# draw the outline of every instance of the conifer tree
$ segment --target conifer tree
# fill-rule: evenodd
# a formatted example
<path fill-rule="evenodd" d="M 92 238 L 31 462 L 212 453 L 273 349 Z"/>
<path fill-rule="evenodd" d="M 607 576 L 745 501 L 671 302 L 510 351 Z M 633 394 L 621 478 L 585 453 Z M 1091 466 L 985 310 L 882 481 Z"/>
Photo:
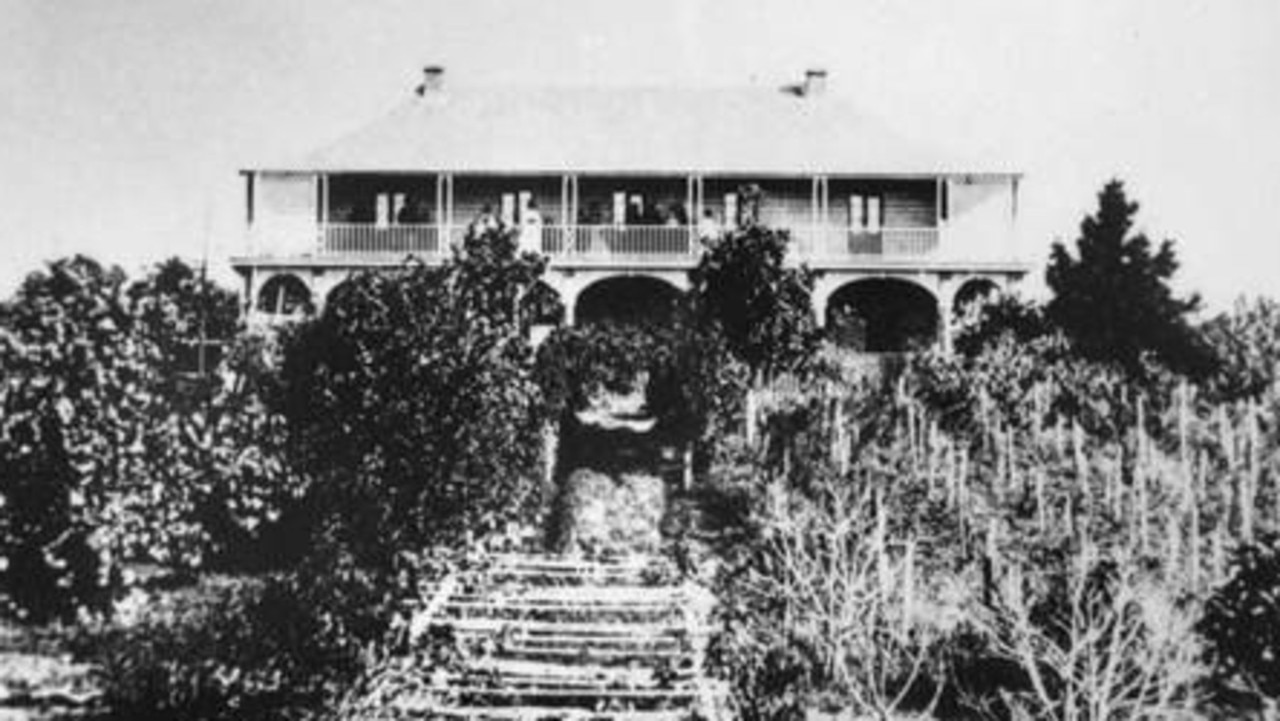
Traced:
<path fill-rule="evenodd" d="M 1156 249 L 1142 232 L 1131 234 L 1139 205 L 1127 198 L 1121 180 L 1111 180 L 1099 194 L 1098 211 L 1082 220 L 1074 257 L 1062 243 L 1055 243 L 1045 279 L 1055 295 L 1046 308 L 1049 320 L 1064 331 L 1081 354 L 1093 360 L 1115 364 L 1137 378 L 1146 375 L 1146 360 L 1154 360 L 1173 371 L 1200 378 L 1213 370 L 1213 356 L 1188 319 L 1201 305 L 1196 294 L 1184 298 L 1176 296 L 1168 284 L 1179 267 L 1171 240 L 1164 240 Z"/>

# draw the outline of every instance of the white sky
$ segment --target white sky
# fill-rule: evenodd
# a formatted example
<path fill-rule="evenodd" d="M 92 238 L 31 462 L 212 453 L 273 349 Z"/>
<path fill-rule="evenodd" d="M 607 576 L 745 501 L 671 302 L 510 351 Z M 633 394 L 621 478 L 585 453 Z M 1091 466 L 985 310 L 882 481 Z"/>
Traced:
<path fill-rule="evenodd" d="M 212 267 L 230 280 L 226 258 L 241 249 L 242 187 L 235 171 L 270 158 L 304 152 L 380 115 L 411 91 L 425 63 L 445 64 L 448 84 L 778 85 L 797 80 L 807 66 L 824 66 L 830 71 L 829 87 L 913 136 L 947 149 L 1007 161 L 1025 170 L 1021 234 L 1033 258 L 1042 262 L 1054 237 L 1074 240 L 1078 223 L 1106 179 L 1118 175 L 1143 206 L 1138 223 L 1156 240 L 1174 237 L 1183 265 L 1179 286 L 1202 291 L 1215 309 L 1242 293 L 1276 295 L 1280 260 L 1280 3 L 1275 0 L 1104 0 L 1072 3 L 1031 0 L 766 2 L 758 0 L 351 2 L 308 0 L 0 0 L 0 293 L 6 294 L 40 261 L 80 251 L 137 271 L 141 264 L 173 254 L 199 258 L 208 236 Z"/>

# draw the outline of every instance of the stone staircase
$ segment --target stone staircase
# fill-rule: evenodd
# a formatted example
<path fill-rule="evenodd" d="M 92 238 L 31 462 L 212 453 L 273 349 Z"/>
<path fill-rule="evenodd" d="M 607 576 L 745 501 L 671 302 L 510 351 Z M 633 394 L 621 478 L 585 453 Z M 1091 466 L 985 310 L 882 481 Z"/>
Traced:
<path fill-rule="evenodd" d="M 709 634 L 708 616 L 714 601 L 708 591 L 692 583 L 679 582 L 668 562 L 644 555 L 596 562 L 543 554 L 503 554 L 484 557 L 474 567 L 451 574 L 427 590 L 409 625 L 411 654 L 389 661 L 390 671 L 377 675 L 360 700 L 358 718 L 533 719 L 616 719 L 653 720 L 725 717 L 725 686 L 704 676 L 704 655 Z"/>

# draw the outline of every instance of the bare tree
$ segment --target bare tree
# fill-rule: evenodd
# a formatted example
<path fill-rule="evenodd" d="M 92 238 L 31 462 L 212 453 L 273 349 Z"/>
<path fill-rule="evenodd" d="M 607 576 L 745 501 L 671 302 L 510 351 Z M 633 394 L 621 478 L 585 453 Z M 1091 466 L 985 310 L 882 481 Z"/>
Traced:
<path fill-rule="evenodd" d="M 976 615 L 997 654 L 1017 664 L 1029 682 L 1027 690 L 1003 690 L 1002 701 L 1012 718 L 1052 721 L 1105 721 L 1135 719 L 1190 718 L 1198 700 L 1196 681 L 1203 677 L 1201 650 L 1194 628 L 1196 609 L 1180 600 L 1167 582 L 1142 576 L 1132 561 L 1089 563 L 1087 555 L 1066 573 L 1064 595 L 1032 601 L 1023 592 L 1022 578 L 1016 577 L 999 591 L 996 605 Z"/>

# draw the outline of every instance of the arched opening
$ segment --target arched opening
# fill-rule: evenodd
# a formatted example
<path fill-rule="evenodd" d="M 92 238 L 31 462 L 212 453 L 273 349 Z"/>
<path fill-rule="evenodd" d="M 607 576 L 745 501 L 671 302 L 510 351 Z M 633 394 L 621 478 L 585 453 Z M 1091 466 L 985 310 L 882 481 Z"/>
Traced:
<path fill-rule="evenodd" d="M 863 352 L 889 353 L 925 350 L 934 344 L 938 338 L 939 316 L 936 300 L 931 293 L 915 283 L 903 280 L 878 278 L 851 282 L 843 286 L 832 295 L 826 310 L 827 335 L 839 346 Z"/>
<path fill-rule="evenodd" d="M 581 292 L 575 304 L 575 318 L 577 323 L 585 325 L 607 323 L 664 326 L 671 324 L 681 295 L 679 290 L 667 282 L 649 276 L 616 276 L 597 281 Z"/>
<path fill-rule="evenodd" d="M 277 316 L 287 316 L 313 313 L 315 308 L 310 290 L 304 282 L 295 275 L 283 274 L 273 276 L 265 282 L 259 292 L 255 309 L 262 313 Z"/>
<path fill-rule="evenodd" d="M 559 293 L 545 282 L 537 281 L 524 296 L 521 301 L 522 312 L 532 325 L 563 325 L 565 314 L 565 308 Z"/>
<path fill-rule="evenodd" d="M 344 298 L 354 291 L 357 286 L 349 277 L 334 285 L 328 292 L 325 297 L 325 307 L 334 306 L 335 302 L 342 303 Z"/>
<path fill-rule="evenodd" d="M 975 312 L 983 306 L 997 299 L 1000 291 L 996 283 L 988 278 L 974 278 L 963 283 L 957 291 L 953 299 L 952 310 L 955 318 L 964 318 L 970 313 Z"/>

